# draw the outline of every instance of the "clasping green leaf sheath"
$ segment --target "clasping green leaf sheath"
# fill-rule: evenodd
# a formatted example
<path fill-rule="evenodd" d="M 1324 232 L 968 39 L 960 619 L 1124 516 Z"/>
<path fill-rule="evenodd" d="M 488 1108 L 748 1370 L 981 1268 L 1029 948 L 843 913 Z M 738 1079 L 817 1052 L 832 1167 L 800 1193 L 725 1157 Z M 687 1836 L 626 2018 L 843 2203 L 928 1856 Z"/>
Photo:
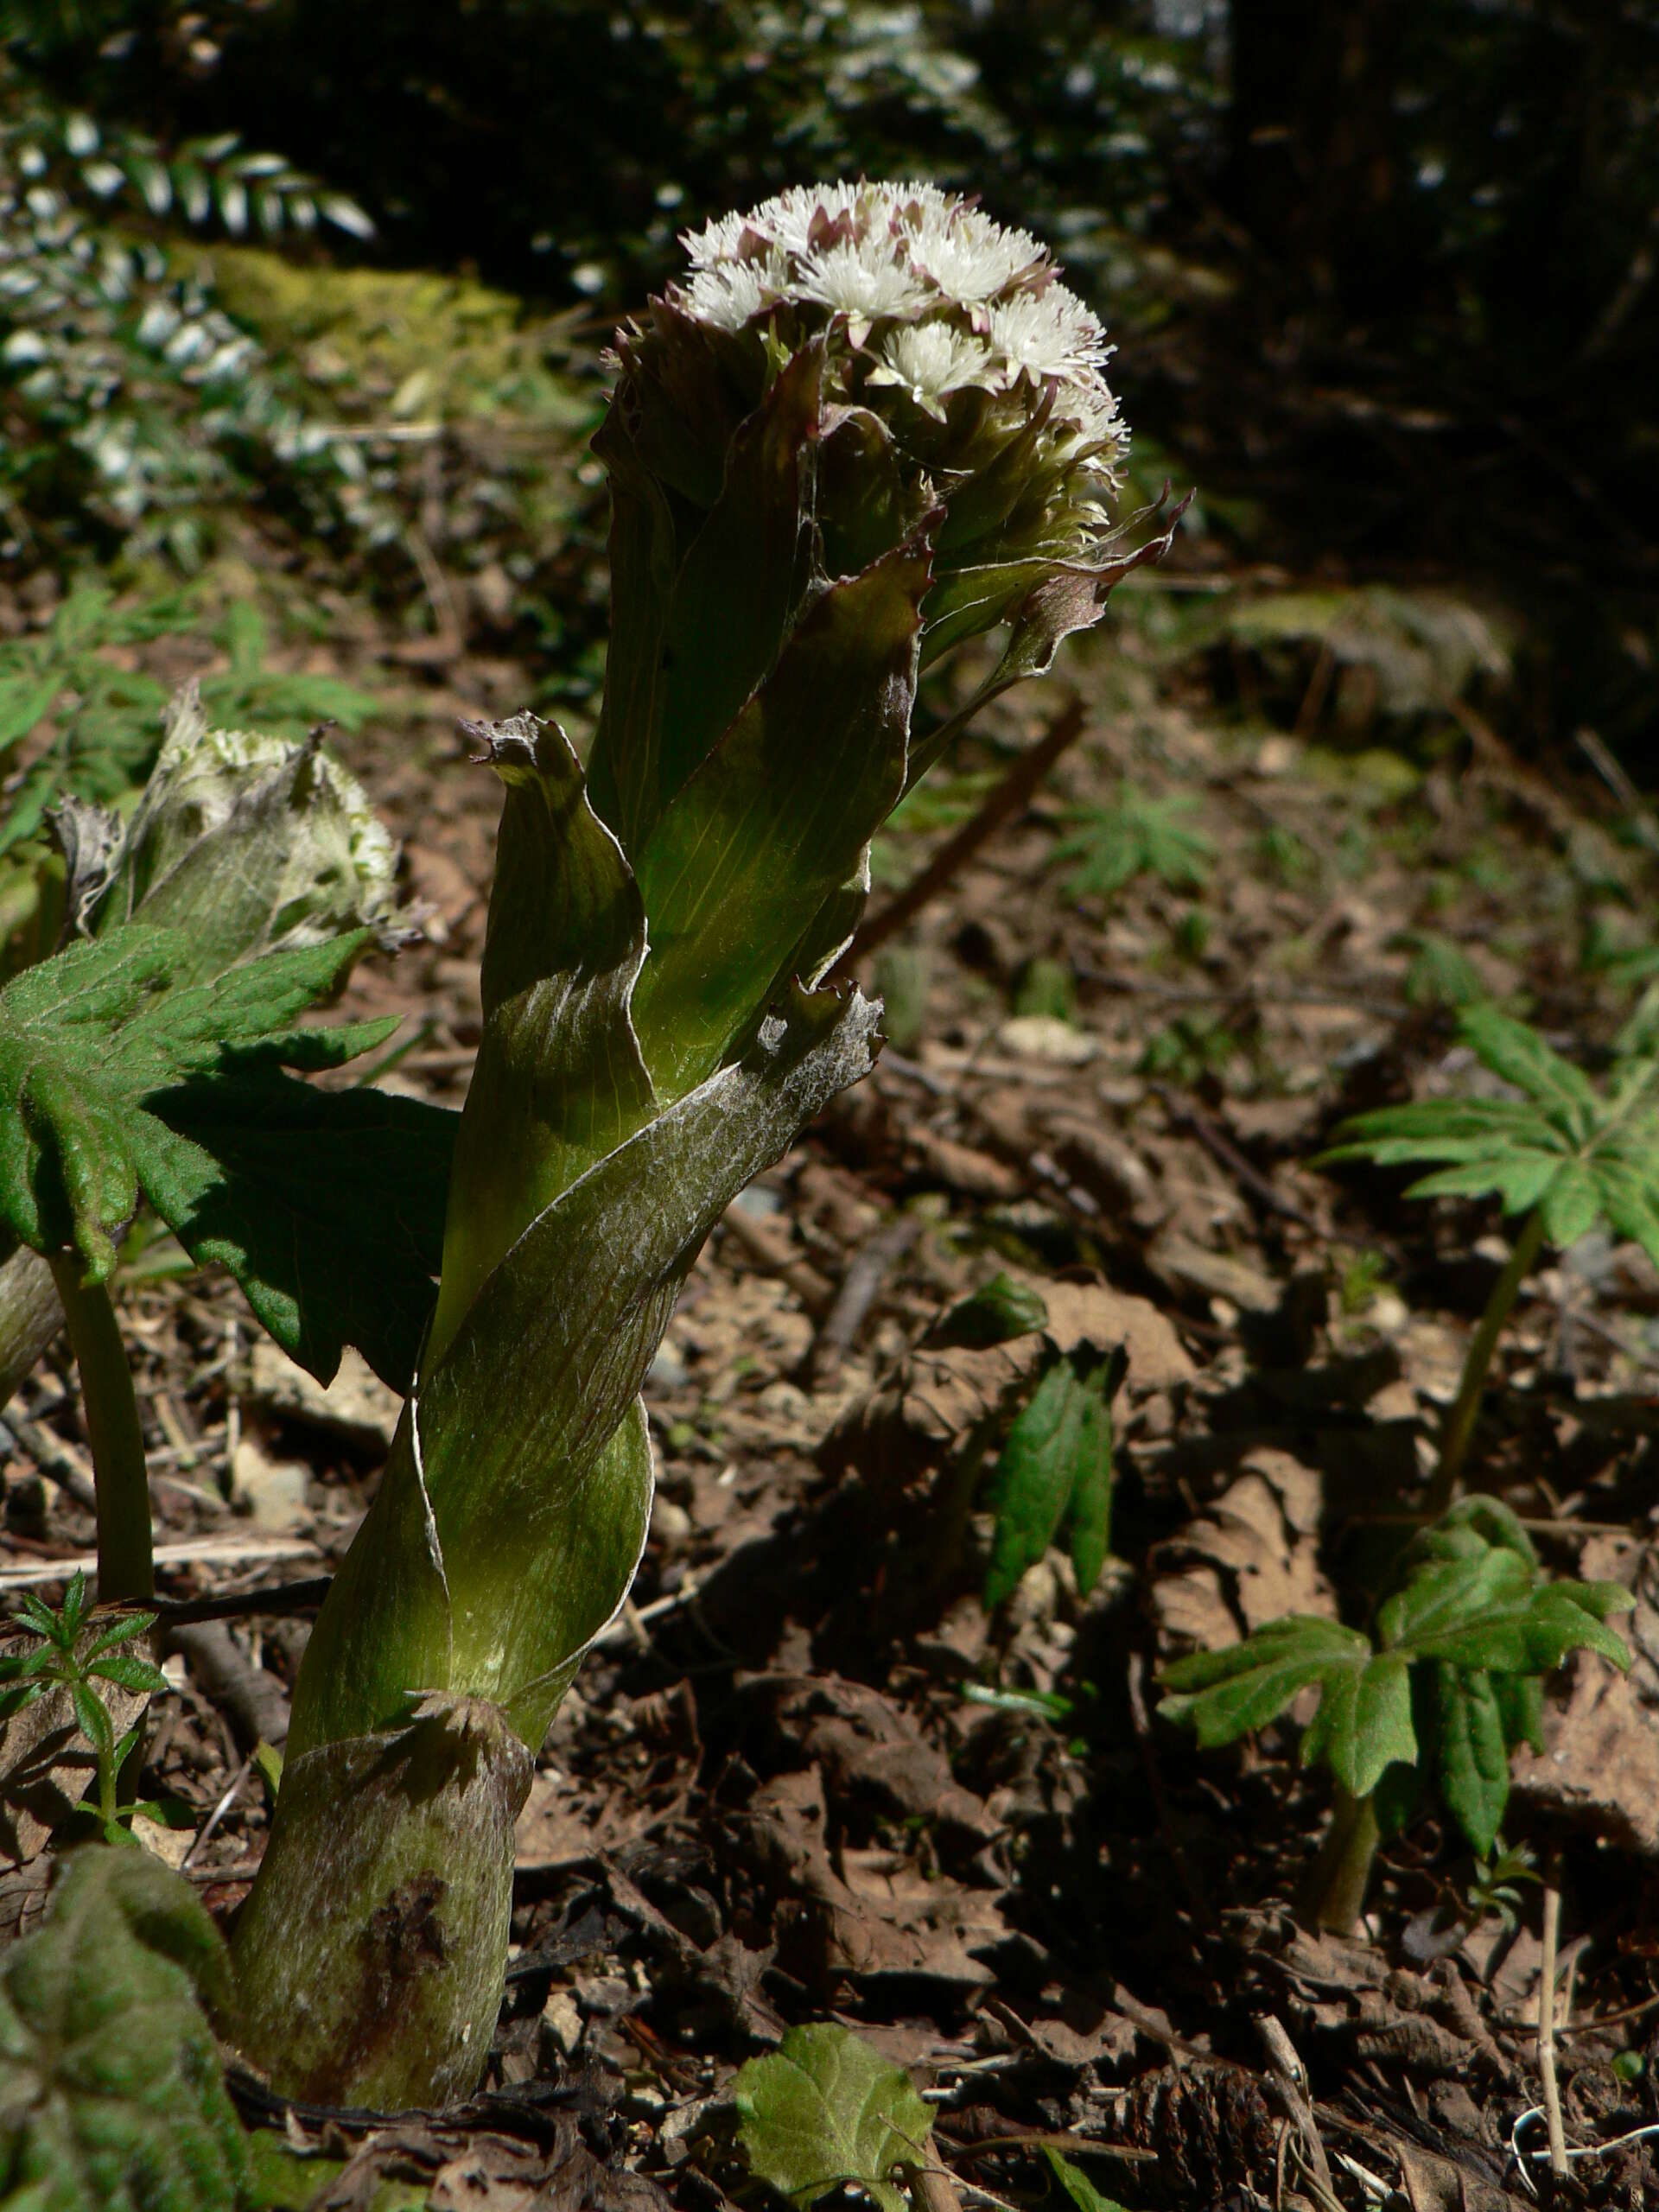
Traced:
<path fill-rule="evenodd" d="M 648 1120 L 657 1103 L 633 1032 L 629 1001 L 645 954 L 645 919 L 638 887 L 617 841 L 588 805 L 582 770 L 563 733 L 525 714 L 499 724 L 467 726 L 505 788 L 481 979 L 485 1028 L 461 1127 L 450 1187 L 442 1294 L 425 1362 L 429 1370 L 439 1359 L 486 1278 L 526 1226 L 575 1179 Z"/>

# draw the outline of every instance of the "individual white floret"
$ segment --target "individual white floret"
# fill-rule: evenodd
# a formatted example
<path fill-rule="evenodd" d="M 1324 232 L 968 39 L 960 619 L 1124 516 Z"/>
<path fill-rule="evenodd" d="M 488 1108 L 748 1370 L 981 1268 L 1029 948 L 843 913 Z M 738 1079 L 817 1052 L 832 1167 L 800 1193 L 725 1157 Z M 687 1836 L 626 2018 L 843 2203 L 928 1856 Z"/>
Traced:
<path fill-rule="evenodd" d="M 694 269 L 702 270 L 739 257 L 740 244 L 745 232 L 752 228 L 750 218 L 738 211 L 709 222 L 701 232 L 688 231 L 681 234 L 679 241 Z"/>
<path fill-rule="evenodd" d="M 1024 372 L 1038 382 L 1052 378 L 1079 380 L 1099 368 L 1109 355 L 1103 327 L 1065 286 L 1052 283 L 1039 291 L 1020 292 L 991 305 L 988 312 L 988 333 L 993 350 L 1004 357 L 1014 375 Z"/>
<path fill-rule="evenodd" d="M 971 308 L 988 302 L 1017 280 L 1046 264 L 1046 249 L 1025 231 L 1002 228 L 980 212 L 958 204 L 939 210 L 929 207 L 909 232 L 912 258 L 951 300 Z"/>
<path fill-rule="evenodd" d="M 810 187 L 793 187 L 759 204 L 745 219 L 748 226 L 797 257 L 809 257 L 823 229 L 856 213 L 861 190 L 859 186 L 839 181 Z"/>
<path fill-rule="evenodd" d="M 880 364 L 868 375 L 871 384 L 895 385 L 906 391 L 916 404 L 937 418 L 944 420 L 946 402 L 954 392 L 972 385 L 991 388 L 996 380 L 988 349 L 976 339 L 942 321 L 901 326 L 890 332 L 883 342 Z"/>
<path fill-rule="evenodd" d="M 897 252 L 891 240 L 872 237 L 861 240 L 846 239 L 807 257 L 796 280 L 800 295 L 847 315 L 854 344 L 860 344 L 872 322 L 884 317 L 914 315 L 928 303 L 931 289 Z"/>
<path fill-rule="evenodd" d="M 683 295 L 684 302 L 698 318 L 727 330 L 737 331 L 773 304 L 790 288 L 790 272 L 786 260 L 776 252 L 763 258 L 747 261 L 725 261 L 696 271 Z"/>
<path fill-rule="evenodd" d="M 1128 448 L 1128 431 L 1121 416 L 1117 397 L 1096 374 L 1085 381 L 1063 381 L 1058 385 L 1052 420 L 1057 426 L 1069 423 L 1077 430 L 1083 443 L 1103 448 L 1090 465 L 1109 469 Z"/>

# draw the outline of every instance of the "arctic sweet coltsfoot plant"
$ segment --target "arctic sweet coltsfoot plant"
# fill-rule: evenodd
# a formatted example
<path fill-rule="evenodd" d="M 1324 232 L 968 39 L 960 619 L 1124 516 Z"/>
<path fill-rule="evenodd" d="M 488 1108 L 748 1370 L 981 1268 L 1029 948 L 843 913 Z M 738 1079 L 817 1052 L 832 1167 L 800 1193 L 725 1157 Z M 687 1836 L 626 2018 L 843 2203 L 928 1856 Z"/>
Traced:
<path fill-rule="evenodd" d="M 387 2108 L 466 2094 L 482 2074 L 503 1986 L 515 1821 L 542 1738 L 585 1650 L 626 1598 L 647 1532 L 653 1470 L 639 1389 L 686 1272 L 723 1208 L 829 1099 L 872 1065 L 879 1008 L 823 982 L 857 918 L 872 836 L 975 705 L 1050 662 L 1060 638 L 1097 620 L 1111 583 L 1171 535 L 1126 552 L 1107 512 L 1125 435 L 1103 374 L 1104 336 L 1035 241 L 925 184 L 855 184 L 796 189 L 685 239 L 690 270 L 617 339 L 617 388 L 596 444 L 612 486 L 612 632 L 601 720 L 585 772 L 561 732 L 524 715 L 474 733 L 506 788 L 483 966 L 484 1033 L 456 1143 L 437 1306 L 381 1489 L 332 1589 L 301 1668 L 272 1839 L 235 1939 L 247 2048 L 289 2093 Z M 968 708 L 926 735 L 912 728 L 918 673 L 955 644 L 1006 623 L 1007 650 Z"/>

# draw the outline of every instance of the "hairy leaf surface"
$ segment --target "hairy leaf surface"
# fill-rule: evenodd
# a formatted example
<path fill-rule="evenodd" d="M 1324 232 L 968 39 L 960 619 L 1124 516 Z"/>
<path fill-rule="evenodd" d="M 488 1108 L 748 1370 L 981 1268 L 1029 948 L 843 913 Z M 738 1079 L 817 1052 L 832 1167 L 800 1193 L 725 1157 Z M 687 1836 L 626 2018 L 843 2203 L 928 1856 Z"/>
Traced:
<path fill-rule="evenodd" d="M 848 2183 L 864 2190 L 885 2212 L 906 2212 L 906 2196 L 891 2178 L 895 2171 L 925 2164 L 933 2116 L 903 2068 L 891 2064 L 859 2036 L 838 2024 L 825 2023 L 791 2028 L 776 2053 L 747 2061 L 734 2083 L 741 2144 L 752 2171 L 804 2211 Z"/>
<path fill-rule="evenodd" d="M 139 1849 L 94 1845 L 74 1854 L 60 1879 L 40 1929 L 14 1945 L 0 1961 L 0 2176 L 8 2202 L 39 2212 L 232 2212 L 249 2172 L 245 2141 L 223 2085 L 216 2048 L 198 1999 L 229 2000 L 228 1964 L 218 1934 L 189 1885 Z"/>
<path fill-rule="evenodd" d="M 355 1342 L 394 1388 L 406 1388 L 430 1300 L 454 1117 L 437 1109 L 365 1091 L 315 1092 L 283 1070 L 335 1066 L 380 1042 L 394 1024 L 376 1022 L 334 1029 L 295 1029 L 298 1016 L 334 990 L 365 940 L 360 932 L 250 959 L 206 982 L 177 982 L 193 970 L 188 932 L 125 924 L 24 972 L 0 994 L 0 1217 L 19 1240 L 48 1253 L 73 1245 L 92 1280 L 106 1279 L 115 1262 L 115 1239 L 146 1195 L 196 1260 L 228 1265 L 277 1341 L 326 1382 L 337 1369 L 343 1341 Z"/>

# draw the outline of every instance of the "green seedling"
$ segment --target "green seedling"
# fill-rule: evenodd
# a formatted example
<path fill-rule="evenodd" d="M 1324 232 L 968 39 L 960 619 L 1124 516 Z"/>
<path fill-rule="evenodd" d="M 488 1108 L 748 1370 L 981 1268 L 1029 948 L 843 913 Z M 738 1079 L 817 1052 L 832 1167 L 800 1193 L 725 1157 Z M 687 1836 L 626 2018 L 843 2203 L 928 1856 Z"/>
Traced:
<path fill-rule="evenodd" d="M 1239 1032 L 1228 1020 L 1182 1014 L 1149 1038 L 1138 1063 L 1139 1072 L 1187 1087 L 1196 1087 L 1208 1077 L 1221 1077 L 1247 1046 Z"/>
<path fill-rule="evenodd" d="M 1346 1931 L 1361 1913 L 1382 1828 L 1398 1826 L 1429 1784 L 1478 1856 L 1493 1850 L 1508 1800 L 1510 1752 L 1522 1741 L 1541 1751 L 1541 1678 L 1575 1649 L 1593 1650 L 1623 1670 L 1630 1662 L 1627 1646 L 1605 1623 L 1633 1603 L 1621 1585 L 1548 1580 L 1520 1522 L 1495 1499 L 1466 1499 L 1412 1541 L 1393 1591 L 1377 1609 L 1373 1634 L 1328 1619 L 1292 1615 L 1269 1623 L 1237 1645 L 1181 1659 L 1164 1672 L 1163 1716 L 1192 1730 L 1202 1747 L 1223 1745 L 1279 1718 L 1305 1690 L 1318 1691 L 1318 1707 L 1300 1741 L 1302 1763 L 1326 1765 L 1337 1787 L 1336 1816 L 1310 1882 L 1306 1906 L 1318 1925 Z"/>
<path fill-rule="evenodd" d="M 1039 1381 L 1026 1405 L 1015 1417 L 988 1487 L 988 1503 L 995 1516 L 995 1533 L 982 1596 L 988 1611 L 1009 1599 L 1027 1570 L 1040 1560 L 1063 1529 L 1067 1530 L 1078 1588 L 1085 1596 L 1096 1586 L 1107 1557 L 1113 1477 L 1111 1401 L 1125 1371 L 1122 1350 L 1103 1351 L 1084 1344 L 1064 1353 L 1051 1344 Z"/>
<path fill-rule="evenodd" d="M 274 739 L 297 745 L 318 722 L 333 722 L 349 733 L 359 730 L 381 703 L 374 695 L 338 678 L 302 671 L 272 671 L 266 666 L 267 626 L 264 613 L 250 601 L 235 601 L 229 607 L 216 635 L 227 657 L 228 667 L 220 674 L 202 678 L 200 689 L 204 709 L 212 719 L 236 729 L 257 727 Z"/>
<path fill-rule="evenodd" d="M 31 1594 L 20 1600 L 16 1623 L 33 1642 L 0 1657 L 0 1723 L 58 1688 L 67 1690 L 79 1728 L 93 1748 L 97 1758 L 98 1819 L 106 1842 L 130 1841 L 127 1823 L 138 1812 L 159 1817 L 159 1806 L 118 1802 L 120 1774 L 140 1738 L 136 1726 L 117 1739 L 109 1708 L 97 1686 L 103 1681 L 146 1698 L 167 1688 L 166 1676 L 149 1658 L 128 1647 L 153 1629 L 157 1616 L 149 1611 L 130 1612 L 87 1637 L 88 1594 L 85 1574 L 78 1571 L 68 1586 L 61 1608 L 55 1612 Z"/>
<path fill-rule="evenodd" d="M 1486 988 L 1472 961 L 1455 940 L 1433 931 L 1412 931 L 1398 941 L 1410 956 L 1404 987 L 1407 1001 L 1414 1006 L 1460 1008 L 1475 1006 L 1486 997 Z"/>
<path fill-rule="evenodd" d="M 1217 852 L 1211 839 L 1190 823 L 1200 804 L 1190 796 L 1159 798 L 1125 780 L 1111 804 L 1071 810 L 1067 818 L 1075 827 L 1052 850 L 1053 863 L 1080 862 L 1065 883 L 1071 897 L 1112 899 L 1138 876 L 1149 874 L 1172 891 L 1198 892 L 1207 884 Z"/>
<path fill-rule="evenodd" d="M 188 595 L 175 592 L 137 606 L 121 606 L 103 586 L 86 582 L 67 593 L 44 632 L 0 641 L 0 764 L 51 717 L 53 741 L 29 765 L 13 791 L 0 832 L 0 852 L 9 852 L 41 833 L 48 807 L 68 797 L 110 806 L 128 795 L 140 780 L 155 753 L 167 690 L 148 673 L 119 666 L 109 652 L 188 630 L 192 609 Z"/>
<path fill-rule="evenodd" d="M 1344 1262 L 1338 1283 L 1338 1301 L 1344 1315 L 1351 1318 L 1364 1313 L 1389 1285 L 1389 1263 L 1386 1255 L 1374 1249 L 1363 1249 L 1352 1254 Z"/>
<path fill-rule="evenodd" d="M 1522 1885 L 1540 1885 L 1535 1853 L 1525 1844 L 1506 1848 L 1497 1838 L 1490 1856 L 1477 1856 L 1473 1876 L 1465 1892 L 1465 1903 L 1470 1916 L 1476 1921 L 1495 1915 L 1506 1933 L 1513 1934 L 1518 1927 L 1520 1912 L 1524 1902 Z"/>
<path fill-rule="evenodd" d="M 1510 1088 L 1510 1096 L 1425 1100 L 1363 1114 L 1343 1125 L 1325 1163 L 1363 1159 L 1384 1166 L 1439 1161 L 1441 1169 L 1410 1185 L 1410 1198 L 1497 1196 L 1504 1215 L 1522 1217 L 1522 1228 L 1469 1345 L 1458 1389 L 1442 1427 L 1438 1464 L 1424 1505 L 1431 1518 L 1448 1506 L 1465 1464 L 1495 1346 L 1524 1281 L 1547 1243 L 1565 1249 L 1605 1221 L 1617 1234 L 1632 1238 L 1659 1264 L 1659 1053 L 1620 1063 L 1605 1093 L 1529 1027 L 1487 1005 L 1465 1010 L 1461 1032 L 1484 1067 Z"/>
<path fill-rule="evenodd" d="M 1001 1271 L 986 1283 L 947 1309 L 930 1329 L 924 1342 L 930 1348 L 987 1349 L 1047 1326 L 1048 1309 L 1039 1292 Z"/>

